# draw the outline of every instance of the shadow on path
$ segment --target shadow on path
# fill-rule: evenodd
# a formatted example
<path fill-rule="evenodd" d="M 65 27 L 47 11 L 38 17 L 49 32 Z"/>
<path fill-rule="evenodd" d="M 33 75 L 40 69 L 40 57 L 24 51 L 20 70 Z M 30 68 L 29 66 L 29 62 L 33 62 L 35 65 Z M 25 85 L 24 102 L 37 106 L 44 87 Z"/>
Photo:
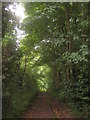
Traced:
<path fill-rule="evenodd" d="M 54 118 L 54 113 L 48 104 L 47 97 L 47 93 L 39 93 L 39 94 L 33 104 L 30 108 L 25 114 L 24 112 L 24 118 Z"/>
<path fill-rule="evenodd" d="M 48 95 L 47 93 L 43 92 L 41 93 L 39 93 L 32 105 L 33 106 L 30 106 L 28 110 L 24 113 L 23 118 L 76 118 L 72 115 L 71 114 L 70 108 L 69 110 L 67 105 L 65 105 L 67 104 L 63 105 L 57 101 L 53 98 Z"/>

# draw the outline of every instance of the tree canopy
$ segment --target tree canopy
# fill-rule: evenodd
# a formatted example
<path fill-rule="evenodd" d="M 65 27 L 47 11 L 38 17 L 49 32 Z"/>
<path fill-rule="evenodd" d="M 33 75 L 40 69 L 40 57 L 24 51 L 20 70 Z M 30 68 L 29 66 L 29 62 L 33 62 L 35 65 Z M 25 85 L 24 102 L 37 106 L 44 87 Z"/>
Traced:
<path fill-rule="evenodd" d="M 43 2 L 32 2 L 28 3 L 23 3 L 25 10 L 25 14 L 26 16 L 22 23 L 20 23 L 19 18 L 15 16 L 15 14 L 9 9 L 9 5 L 14 3 L 2 3 L 2 11 L 3 17 L 2 15 L 3 47 L 3 104 L 3 117 L 15 117 L 19 116 L 21 112 L 25 110 L 28 105 L 29 101 L 32 101 L 38 92 L 39 91 L 47 91 L 57 99 L 68 103 L 76 111 L 81 112 L 81 116 L 84 112 L 85 117 L 89 115 L 88 111 L 90 108 L 87 104 L 90 102 L 89 93 L 89 86 L 88 71 L 90 71 L 88 68 L 90 55 L 90 52 L 87 52 L 90 50 L 89 39 L 89 35 L 88 26 L 90 25 L 89 18 L 90 20 L 89 13 L 89 3 L 80 3 L 76 2 L 64 3 L 57 2 L 53 3 Z M 18 41 L 20 41 L 19 47 L 17 44 L 17 32 L 16 27 L 24 31 L 26 36 Z M 23 103 L 22 109 L 21 107 L 22 101 Z M 8 105 L 10 109 L 6 109 Z"/>

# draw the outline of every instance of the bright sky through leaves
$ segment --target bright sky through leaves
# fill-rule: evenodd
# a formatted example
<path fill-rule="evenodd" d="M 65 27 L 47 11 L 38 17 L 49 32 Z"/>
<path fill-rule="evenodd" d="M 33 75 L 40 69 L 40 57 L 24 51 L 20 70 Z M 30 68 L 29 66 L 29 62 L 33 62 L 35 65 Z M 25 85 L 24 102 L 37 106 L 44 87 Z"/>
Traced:
<path fill-rule="evenodd" d="M 24 11 L 25 11 L 24 7 L 20 4 L 14 3 L 14 5 L 10 5 L 9 8 L 11 11 L 15 13 L 15 15 L 19 17 L 20 18 L 20 22 L 22 22 L 25 17 Z"/>
<path fill-rule="evenodd" d="M 14 4 L 9 6 L 9 8 L 18 18 L 19 16 L 20 22 L 21 24 L 22 22 L 25 17 L 24 11 L 25 11 L 24 7 L 20 4 L 14 3 Z M 25 37 L 25 35 L 24 31 L 21 30 L 17 28 L 17 25 L 15 28 L 17 31 L 17 44 L 19 47 L 20 39 L 21 38 Z"/>

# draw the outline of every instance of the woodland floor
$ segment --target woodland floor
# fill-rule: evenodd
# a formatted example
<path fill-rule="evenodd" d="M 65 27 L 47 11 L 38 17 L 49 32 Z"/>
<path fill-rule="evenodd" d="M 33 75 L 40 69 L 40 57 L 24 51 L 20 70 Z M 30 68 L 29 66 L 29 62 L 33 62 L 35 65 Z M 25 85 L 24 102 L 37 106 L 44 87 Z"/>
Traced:
<path fill-rule="evenodd" d="M 72 115 L 71 112 L 71 111 L 66 104 L 64 104 L 60 103 L 53 98 L 51 97 L 46 93 L 39 93 L 35 100 L 25 113 L 24 112 L 23 118 L 74 118 L 76 117 Z"/>

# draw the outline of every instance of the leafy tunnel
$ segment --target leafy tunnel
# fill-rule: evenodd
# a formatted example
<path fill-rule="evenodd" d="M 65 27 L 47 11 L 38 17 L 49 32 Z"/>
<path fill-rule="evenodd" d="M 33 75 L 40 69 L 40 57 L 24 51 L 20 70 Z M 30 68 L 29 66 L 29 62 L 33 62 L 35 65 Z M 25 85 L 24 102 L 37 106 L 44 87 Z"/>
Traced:
<path fill-rule="evenodd" d="M 82 116 L 85 115 L 85 116 L 90 115 L 89 111 L 90 107 L 88 104 L 90 102 L 88 86 L 89 82 L 88 76 L 88 70 L 90 73 L 90 69 L 88 65 L 90 57 L 90 52 L 87 51 L 90 50 L 89 37 L 89 32 L 88 27 L 90 24 L 90 16 L 89 18 L 90 10 L 89 3 L 77 3 L 72 2 L 66 3 L 57 2 L 53 3 L 49 2 L 34 2 L 18 3 L 2 2 L 2 48 L 3 46 L 2 53 L 2 74 L 3 72 L 2 78 L 3 88 L 2 86 L 3 98 L 2 96 L 3 102 L 3 118 L 18 117 L 22 114 L 22 112 L 26 110 L 27 106 L 33 101 L 39 92 L 47 92 L 56 99 L 60 101 L 67 102 L 72 108 L 75 112 Z M 16 15 L 15 11 L 18 5 L 23 7 L 25 11 L 25 16 L 23 20 L 20 20 L 20 17 Z"/>

